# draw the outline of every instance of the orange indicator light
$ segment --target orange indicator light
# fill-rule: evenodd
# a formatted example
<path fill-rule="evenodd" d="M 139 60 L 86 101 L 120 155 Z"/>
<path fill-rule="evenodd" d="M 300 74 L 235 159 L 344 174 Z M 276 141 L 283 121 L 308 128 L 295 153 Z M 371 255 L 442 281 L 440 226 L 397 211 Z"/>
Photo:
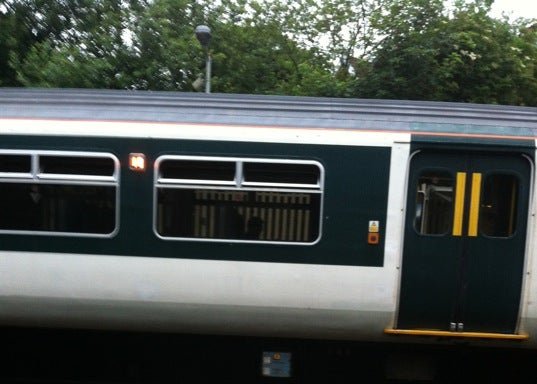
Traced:
<path fill-rule="evenodd" d="M 129 154 L 129 168 L 132 170 L 141 172 L 145 171 L 145 155 L 140 153 L 133 153 Z"/>
<path fill-rule="evenodd" d="M 379 233 L 374 232 L 370 232 L 369 234 L 368 232 L 368 244 L 370 244 L 374 245 L 379 244 L 380 238 Z"/>

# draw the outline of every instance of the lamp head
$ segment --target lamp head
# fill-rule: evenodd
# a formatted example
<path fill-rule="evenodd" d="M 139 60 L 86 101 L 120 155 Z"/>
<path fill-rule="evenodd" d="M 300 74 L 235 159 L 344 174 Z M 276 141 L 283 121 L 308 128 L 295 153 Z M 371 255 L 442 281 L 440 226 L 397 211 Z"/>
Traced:
<path fill-rule="evenodd" d="M 209 44 L 211 40 L 211 31 L 209 27 L 205 25 L 201 25 L 196 27 L 195 32 L 196 37 L 200 43 L 203 47 L 207 47 Z"/>

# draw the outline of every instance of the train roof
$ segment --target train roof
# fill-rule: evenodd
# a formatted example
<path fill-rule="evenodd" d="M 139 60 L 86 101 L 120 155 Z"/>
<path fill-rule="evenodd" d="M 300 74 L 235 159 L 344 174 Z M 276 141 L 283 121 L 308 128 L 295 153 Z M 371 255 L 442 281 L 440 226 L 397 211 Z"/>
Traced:
<path fill-rule="evenodd" d="M 202 124 L 352 129 L 398 131 L 411 132 L 482 133 L 531 138 L 537 137 L 537 108 L 510 106 L 444 102 L 304 97 L 230 94 L 214 94 L 119 90 L 63 89 L 0 88 L 0 118 L 21 119 L 53 119 L 123 121 Z"/>

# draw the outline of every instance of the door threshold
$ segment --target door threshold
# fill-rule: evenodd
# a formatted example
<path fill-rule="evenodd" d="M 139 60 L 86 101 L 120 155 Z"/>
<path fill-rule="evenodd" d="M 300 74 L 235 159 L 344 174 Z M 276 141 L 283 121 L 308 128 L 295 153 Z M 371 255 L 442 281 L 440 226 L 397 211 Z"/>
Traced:
<path fill-rule="evenodd" d="M 523 341 L 529 339 L 529 334 L 509 334 L 497 333 L 475 332 L 457 332 L 434 330 L 397 329 L 387 328 L 384 330 L 384 334 L 397 335 L 424 336 L 453 338 L 453 337 L 457 338 L 492 339 L 515 340 Z"/>

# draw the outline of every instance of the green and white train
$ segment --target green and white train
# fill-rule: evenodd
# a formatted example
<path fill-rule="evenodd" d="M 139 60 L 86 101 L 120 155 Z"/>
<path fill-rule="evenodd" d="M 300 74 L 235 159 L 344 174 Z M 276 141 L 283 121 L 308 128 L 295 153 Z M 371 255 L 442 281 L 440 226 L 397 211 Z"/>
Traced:
<path fill-rule="evenodd" d="M 448 103 L 125 91 L 0 89 L 0 324 L 8 325 L 153 331 L 317 339 L 449 343 L 465 338 L 469 343 L 537 348 L 537 281 L 535 208 L 537 108 Z"/>

